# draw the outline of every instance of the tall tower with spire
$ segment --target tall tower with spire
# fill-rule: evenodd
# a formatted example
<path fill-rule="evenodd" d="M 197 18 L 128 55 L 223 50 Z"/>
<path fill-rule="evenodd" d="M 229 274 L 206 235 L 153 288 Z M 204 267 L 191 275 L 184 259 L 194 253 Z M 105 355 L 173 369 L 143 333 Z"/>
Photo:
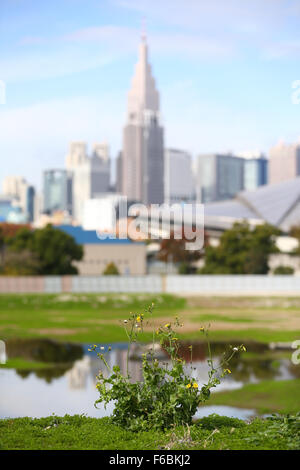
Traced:
<path fill-rule="evenodd" d="M 145 204 L 159 204 L 163 202 L 164 198 L 164 142 L 163 129 L 160 123 L 159 106 L 159 96 L 148 59 L 148 50 L 145 33 L 143 32 L 139 49 L 139 58 L 128 96 L 128 103 L 127 122 L 124 128 L 123 139 L 122 166 L 122 192 L 132 201 L 139 201 Z"/>

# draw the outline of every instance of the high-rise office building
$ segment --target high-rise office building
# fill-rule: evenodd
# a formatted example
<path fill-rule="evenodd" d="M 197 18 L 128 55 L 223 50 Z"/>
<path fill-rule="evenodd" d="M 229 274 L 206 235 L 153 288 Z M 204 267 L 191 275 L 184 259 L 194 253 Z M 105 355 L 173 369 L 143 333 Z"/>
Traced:
<path fill-rule="evenodd" d="M 175 149 L 166 149 L 164 153 L 165 156 L 164 167 L 165 180 L 164 181 L 165 203 L 170 204 L 184 202 L 191 202 L 194 198 L 194 178 L 192 170 L 192 159 L 190 154 L 184 151 Z"/>
<path fill-rule="evenodd" d="M 35 217 L 35 208 L 36 194 L 35 189 L 32 185 L 27 187 L 26 195 L 25 212 L 27 216 L 27 218 L 29 222 L 33 222 Z"/>
<path fill-rule="evenodd" d="M 69 170 L 73 170 L 74 167 L 77 167 L 82 164 L 86 162 L 88 158 L 87 153 L 87 147 L 85 142 L 71 142 L 70 146 L 69 153 L 66 157 L 66 169 Z"/>
<path fill-rule="evenodd" d="M 268 183 L 268 160 L 261 152 L 255 151 L 249 151 L 245 152 L 241 152 L 235 155 L 244 158 L 244 189 L 248 191 L 249 190 L 253 190 L 259 187 Z"/>
<path fill-rule="evenodd" d="M 122 193 L 127 196 L 129 200 L 140 201 L 146 204 L 156 203 L 161 204 L 164 199 L 164 140 L 163 129 L 160 123 L 159 104 L 159 96 L 148 60 L 148 50 L 145 36 L 143 36 L 139 49 L 139 57 L 128 98 L 128 102 L 127 123 L 124 129 L 123 138 L 122 167 Z"/>
<path fill-rule="evenodd" d="M 108 192 L 110 187 L 110 163 L 109 148 L 106 143 L 97 143 L 93 146 L 92 155 L 90 159 L 91 177 L 91 197 L 93 198 L 100 194 Z"/>
<path fill-rule="evenodd" d="M 70 146 L 70 151 L 66 158 L 66 167 L 72 175 L 73 184 L 72 187 L 73 214 L 75 221 L 82 224 L 83 217 L 84 205 L 86 201 L 108 192 L 110 187 L 110 165 L 109 146 L 105 143 L 98 143 L 94 144 L 91 157 L 87 156 L 86 144 L 82 142 L 73 142 Z"/>
<path fill-rule="evenodd" d="M 270 149 L 269 156 L 269 183 L 271 184 L 278 183 L 283 181 L 292 179 L 300 175 L 300 143 L 292 144 L 287 144 L 283 142 L 279 142 L 279 143 Z"/>
<path fill-rule="evenodd" d="M 51 214 L 57 211 L 66 211 L 70 214 L 72 214 L 72 174 L 70 171 L 61 169 L 53 169 L 44 171 L 44 183 L 43 192 L 44 196 L 43 207 L 43 212 Z"/>
<path fill-rule="evenodd" d="M 206 154 L 202 155 L 198 155 L 195 166 L 195 180 L 197 201 L 204 203 L 232 198 L 244 188 L 244 159 L 230 154 Z"/>
<path fill-rule="evenodd" d="M 28 222 L 32 222 L 34 218 L 34 209 L 35 191 L 34 187 L 27 182 L 25 178 L 18 176 L 9 176 L 3 179 L 3 194 L 10 197 L 14 206 L 20 208 L 24 216 Z"/>
<path fill-rule="evenodd" d="M 123 164 L 122 156 L 122 152 L 119 152 L 117 157 L 116 166 L 116 192 L 122 194 L 123 190 L 122 189 L 123 185 L 122 176 L 122 162 Z"/>

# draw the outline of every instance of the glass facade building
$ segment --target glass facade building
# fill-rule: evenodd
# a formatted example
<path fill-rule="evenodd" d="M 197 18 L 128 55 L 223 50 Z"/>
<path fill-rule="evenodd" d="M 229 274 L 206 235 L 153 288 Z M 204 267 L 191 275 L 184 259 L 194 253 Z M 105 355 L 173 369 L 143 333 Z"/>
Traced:
<path fill-rule="evenodd" d="M 263 185 L 267 184 L 268 180 L 268 160 L 262 156 L 258 158 L 249 159 L 245 159 L 244 166 L 244 190 L 253 190 Z"/>
<path fill-rule="evenodd" d="M 239 192 L 243 190 L 244 186 L 244 159 L 230 154 L 206 154 L 204 155 L 199 155 L 197 159 L 195 171 L 196 175 L 196 192 L 198 201 L 204 203 L 229 199 L 233 198 Z"/>
<path fill-rule="evenodd" d="M 44 173 L 44 212 L 50 214 L 56 211 L 68 211 L 69 214 L 72 214 L 72 173 L 66 170 L 62 170 L 46 170 Z"/>

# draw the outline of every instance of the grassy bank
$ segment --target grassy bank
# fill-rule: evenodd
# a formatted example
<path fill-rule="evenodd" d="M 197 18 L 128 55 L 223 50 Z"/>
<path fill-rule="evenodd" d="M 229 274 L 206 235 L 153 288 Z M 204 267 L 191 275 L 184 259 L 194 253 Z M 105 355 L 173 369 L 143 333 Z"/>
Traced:
<path fill-rule="evenodd" d="M 4 340 L 10 338 L 33 338 L 38 337 L 58 339 L 66 341 L 90 343 L 97 342 L 122 342 L 127 340 L 120 325 L 124 319 L 128 317 L 130 311 L 142 312 L 149 303 L 155 302 L 154 319 L 155 326 L 178 316 L 184 323 L 184 327 L 181 331 L 181 338 L 194 339 L 199 338 L 198 329 L 201 325 L 211 323 L 211 340 L 234 340 L 243 341 L 252 340 L 264 342 L 277 341 L 293 341 L 300 338 L 300 298 L 255 298 L 203 297 L 183 298 L 170 295 L 130 294 L 31 294 L 1 294 L 0 299 L 0 338 Z M 151 325 L 145 328 L 144 341 L 151 339 Z"/>
<path fill-rule="evenodd" d="M 0 449 L 44 449 L 48 450 L 65 449 L 130 450 L 186 449 L 249 450 L 265 449 L 274 450 L 300 448 L 300 436 L 295 429 L 295 421 L 285 426 L 282 422 L 274 423 L 270 420 L 256 419 L 250 423 L 246 423 L 241 420 L 213 415 L 207 418 L 202 418 L 190 427 L 190 432 L 186 428 L 180 427 L 173 431 L 159 432 L 153 431 L 134 433 L 121 428 L 111 423 L 109 418 L 98 419 L 81 416 L 67 416 L 63 417 L 52 417 L 37 419 L 24 418 L 0 420 Z"/>
<path fill-rule="evenodd" d="M 226 392 L 217 392 L 211 395 L 209 402 L 210 405 L 224 405 L 257 410 L 260 414 L 272 413 L 276 412 L 283 413 L 297 413 L 300 409 L 300 379 L 296 379 L 292 380 L 272 381 L 263 381 L 257 384 L 249 384 L 240 389 Z"/>
<path fill-rule="evenodd" d="M 39 369 L 52 368 L 57 367 L 57 364 L 48 363 L 44 362 L 27 360 L 22 358 L 11 358 L 13 359 L 8 359 L 5 364 L 0 364 L 0 368 L 12 369 L 27 370 L 34 370 Z"/>

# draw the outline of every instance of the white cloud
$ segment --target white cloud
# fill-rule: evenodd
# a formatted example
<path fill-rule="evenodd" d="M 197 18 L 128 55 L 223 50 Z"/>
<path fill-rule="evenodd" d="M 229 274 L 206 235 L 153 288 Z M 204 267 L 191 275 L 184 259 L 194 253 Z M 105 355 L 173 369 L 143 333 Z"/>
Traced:
<path fill-rule="evenodd" d="M 112 147 L 113 157 L 119 149 L 121 138 L 121 132 L 124 119 L 124 113 L 122 113 L 122 103 L 125 112 L 125 96 L 116 93 L 96 99 L 88 97 L 80 97 L 66 100 L 46 102 L 22 108 L 6 110 L 3 106 L 0 113 L 0 126 L 1 132 L 0 149 L 1 161 L 6 162 L 0 166 L 0 182 L 5 175 L 21 173 L 30 181 L 40 185 L 43 170 L 47 168 L 64 167 L 65 159 L 71 141 L 87 141 L 90 150 L 93 143 L 106 140 Z"/>
<path fill-rule="evenodd" d="M 284 41 L 267 44 L 264 51 L 264 57 L 270 60 L 274 59 L 291 58 L 300 58 L 300 40 L 296 40 L 292 41 Z"/>
<path fill-rule="evenodd" d="M 234 49 L 234 44 L 230 41 L 220 41 L 217 39 L 198 34 L 181 33 L 168 31 L 164 33 L 153 31 L 149 35 L 149 42 L 153 51 L 159 54 L 176 54 L 181 53 L 196 56 L 222 56 L 231 54 Z M 138 29 L 114 26 L 110 25 L 111 26 L 92 27 L 81 29 L 65 36 L 61 39 L 68 41 L 81 43 L 88 42 L 97 42 L 101 45 L 106 44 L 111 52 L 115 52 L 115 47 L 120 52 L 132 52 L 136 53 L 137 46 L 140 36 L 140 32 Z"/>
<path fill-rule="evenodd" d="M 138 29 L 109 25 L 105 26 L 82 28 L 64 36 L 45 39 L 37 37 L 23 38 L 21 43 L 31 46 L 29 51 L 24 50 L 23 54 L 16 57 L 0 60 L 0 70 L 2 70 L 3 79 L 7 81 L 37 80 L 47 78 L 57 77 L 105 66 L 110 63 L 121 59 L 126 55 L 136 55 L 138 43 L 140 39 L 140 33 Z M 233 41 L 224 39 L 220 40 L 212 36 L 175 32 L 160 32 L 152 31 L 149 35 L 150 50 L 158 56 L 168 56 L 173 55 L 191 59 L 206 58 L 217 59 L 232 56 L 237 51 Z M 44 49 L 39 48 L 44 45 Z"/>
<path fill-rule="evenodd" d="M 5 59 L 5 58 L 0 59 L 1 78 L 8 82 L 17 82 L 31 80 L 37 80 L 49 78 L 59 77 L 107 65 L 114 59 L 111 53 L 99 50 L 97 54 L 90 51 L 81 49 L 74 47 L 57 47 L 52 50 L 38 51 L 33 50 L 24 54 Z"/>
<path fill-rule="evenodd" d="M 162 21 L 167 24 L 173 24 L 179 26 L 203 29 L 216 29 L 221 27 L 222 30 L 234 29 L 235 27 L 243 29 L 244 24 L 248 30 L 250 25 L 255 26 L 255 30 L 268 28 L 272 26 L 281 24 L 288 16 L 300 14 L 300 10 L 296 8 L 297 1 L 285 0 L 210 0 L 209 2 L 202 0 L 165 0 L 162 2 L 158 0 L 113 0 L 116 5 L 138 12 L 144 15 L 149 22 L 153 19 Z"/>
<path fill-rule="evenodd" d="M 196 32 L 199 38 L 214 38 L 215 44 L 223 45 L 235 43 L 236 49 L 251 46 L 259 50 L 262 56 L 276 59 L 286 55 L 298 57 L 298 48 L 286 44 L 292 41 L 292 37 L 298 30 L 298 26 L 300 13 L 299 0 L 212 0 L 208 1 L 200 0 L 166 0 L 162 2 L 157 0 L 114 0 L 115 4 L 145 16 L 149 26 L 161 23 L 163 26 L 179 30 L 182 35 L 192 37 Z M 275 53 L 277 46 L 281 50 L 280 54 Z M 290 28 L 293 23 L 295 28 Z"/>

